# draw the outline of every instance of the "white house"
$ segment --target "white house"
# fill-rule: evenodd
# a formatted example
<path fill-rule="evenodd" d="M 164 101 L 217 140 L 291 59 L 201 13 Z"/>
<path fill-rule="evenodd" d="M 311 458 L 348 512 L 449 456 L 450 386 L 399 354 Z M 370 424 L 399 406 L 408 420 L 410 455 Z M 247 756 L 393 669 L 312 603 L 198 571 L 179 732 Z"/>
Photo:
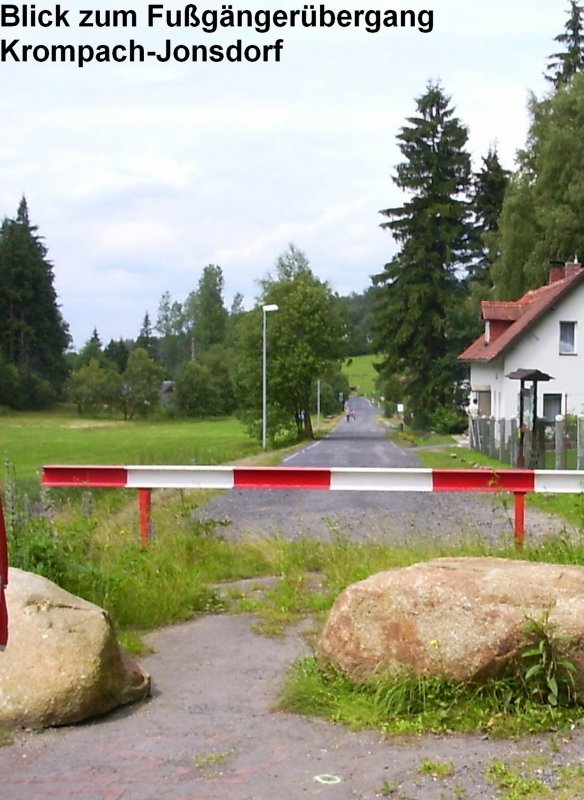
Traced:
<path fill-rule="evenodd" d="M 485 324 L 484 333 L 459 356 L 459 360 L 470 363 L 470 383 L 472 396 L 478 400 L 479 415 L 508 420 L 518 417 L 520 381 L 505 377 L 517 370 L 537 370 L 551 376 L 552 380 L 537 383 L 537 416 L 552 422 L 559 413 L 584 414 L 584 268 L 579 262 L 551 266 L 549 284 L 529 292 L 517 301 L 509 302 L 483 301 L 482 306 L 482 318 Z M 529 417 L 532 406 L 533 384 L 525 383 L 524 408 Z"/>

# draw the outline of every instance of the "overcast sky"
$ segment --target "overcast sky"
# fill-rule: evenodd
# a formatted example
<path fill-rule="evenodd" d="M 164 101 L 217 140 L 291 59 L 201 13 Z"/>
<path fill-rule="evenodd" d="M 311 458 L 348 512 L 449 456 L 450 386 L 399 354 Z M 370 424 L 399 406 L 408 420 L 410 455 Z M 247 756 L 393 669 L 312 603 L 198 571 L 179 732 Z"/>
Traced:
<path fill-rule="evenodd" d="M 272 268 L 275 260 L 291 241 L 307 254 L 314 272 L 341 294 L 364 291 L 396 249 L 389 233 L 381 231 L 379 210 L 404 201 L 390 179 L 400 157 L 395 138 L 429 80 L 440 80 L 462 122 L 469 128 L 469 149 L 476 169 L 492 143 L 496 142 L 503 165 L 512 169 L 516 151 L 526 142 L 528 94 L 549 91 L 543 73 L 567 18 L 565 0 L 430 0 L 426 3 L 328 0 L 332 9 L 350 8 L 434 10 L 433 32 L 394 28 L 375 34 L 354 27 L 341 30 L 282 30 L 259 34 L 245 30 L 215 36 L 187 28 L 148 27 L 144 3 L 136 0 L 83 3 L 65 0 L 61 8 L 71 10 L 71 28 L 3 28 L 1 37 L 26 43 L 123 43 L 130 39 L 161 50 L 167 37 L 177 43 L 231 41 L 241 36 L 246 43 L 285 40 L 280 63 L 230 64 L 158 63 L 90 64 L 2 63 L 0 155 L 0 215 L 13 216 L 23 193 L 48 248 L 62 311 L 78 349 L 96 328 L 103 340 L 137 336 L 146 310 L 155 323 L 160 297 L 168 289 L 173 300 L 183 301 L 196 287 L 203 267 L 211 262 L 223 268 L 227 306 L 236 292 L 243 293 L 246 307 L 252 307 L 258 292 L 256 281 Z M 138 25 L 131 29 L 79 29 L 76 8 L 136 9 Z M 293 8 L 292 2 L 234 0 L 233 8 Z M 54 7 L 39 0 L 35 8 Z M 173 1 L 165 9 L 183 8 Z M 206 8 L 221 7 L 210 0 Z"/>

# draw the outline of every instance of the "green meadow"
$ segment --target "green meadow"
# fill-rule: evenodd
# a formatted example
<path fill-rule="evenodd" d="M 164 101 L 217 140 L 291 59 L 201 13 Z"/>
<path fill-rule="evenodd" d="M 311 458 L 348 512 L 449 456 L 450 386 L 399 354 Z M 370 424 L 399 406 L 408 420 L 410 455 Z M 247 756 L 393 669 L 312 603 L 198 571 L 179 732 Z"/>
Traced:
<path fill-rule="evenodd" d="M 377 380 L 378 374 L 374 367 L 374 363 L 379 360 L 379 356 L 370 355 L 352 356 L 343 366 L 342 371 L 347 377 L 351 386 L 356 387 L 356 394 L 371 397 L 375 392 L 375 381 Z"/>
<path fill-rule="evenodd" d="M 29 480 L 35 478 L 43 464 L 194 464 L 215 464 L 242 458 L 259 451 L 259 444 L 247 434 L 243 425 L 234 418 L 204 421 L 129 421 L 84 419 L 73 413 L 17 413 L 0 416 L 0 457 L 3 463 L 9 463 L 17 480 Z"/>

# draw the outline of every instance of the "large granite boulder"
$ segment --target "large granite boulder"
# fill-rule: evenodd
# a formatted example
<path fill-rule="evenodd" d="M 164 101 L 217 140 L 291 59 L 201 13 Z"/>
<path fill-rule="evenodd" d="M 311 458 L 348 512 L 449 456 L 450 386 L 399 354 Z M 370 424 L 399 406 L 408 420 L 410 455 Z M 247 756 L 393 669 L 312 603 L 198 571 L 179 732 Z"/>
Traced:
<path fill-rule="evenodd" d="M 524 628 L 528 617 L 541 622 L 547 614 L 557 633 L 570 637 L 567 654 L 577 668 L 577 687 L 584 690 L 584 567 L 491 558 L 442 558 L 380 573 L 348 587 L 335 601 L 318 643 L 317 655 L 321 663 L 333 665 L 357 683 L 382 674 L 433 675 L 456 681 L 481 681 L 501 673 L 510 662 L 518 657 L 528 643 Z"/>
<path fill-rule="evenodd" d="M 5 650 L 0 653 L 0 725 L 48 726 L 75 723 L 91 718 L 146 696 L 150 688 L 150 678 L 120 648 L 107 613 L 98 607 L 67 592 L 40 576 L 11 568 L 6 594 L 9 617 L 9 639 Z"/>

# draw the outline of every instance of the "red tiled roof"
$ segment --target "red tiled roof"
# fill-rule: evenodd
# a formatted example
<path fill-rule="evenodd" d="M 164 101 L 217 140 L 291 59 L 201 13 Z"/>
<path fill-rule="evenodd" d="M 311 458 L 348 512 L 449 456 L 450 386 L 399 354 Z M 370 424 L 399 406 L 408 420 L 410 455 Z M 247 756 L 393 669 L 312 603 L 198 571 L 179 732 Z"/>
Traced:
<path fill-rule="evenodd" d="M 481 305 L 482 307 L 482 319 L 492 321 L 498 320 L 505 321 L 513 321 L 517 320 L 521 313 L 521 311 L 516 302 L 499 301 L 483 301 Z"/>
<path fill-rule="evenodd" d="M 485 320 L 502 320 L 511 321 L 509 327 L 496 338 L 487 344 L 484 333 L 464 351 L 457 358 L 462 361 L 473 361 L 488 362 L 498 357 L 521 337 L 528 329 L 554 305 L 584 279 L 584 268 L 565 278 L 526 293 L 521 299 L 511 302 L 483 301 L 482 306 L 482 315 Z"/>

